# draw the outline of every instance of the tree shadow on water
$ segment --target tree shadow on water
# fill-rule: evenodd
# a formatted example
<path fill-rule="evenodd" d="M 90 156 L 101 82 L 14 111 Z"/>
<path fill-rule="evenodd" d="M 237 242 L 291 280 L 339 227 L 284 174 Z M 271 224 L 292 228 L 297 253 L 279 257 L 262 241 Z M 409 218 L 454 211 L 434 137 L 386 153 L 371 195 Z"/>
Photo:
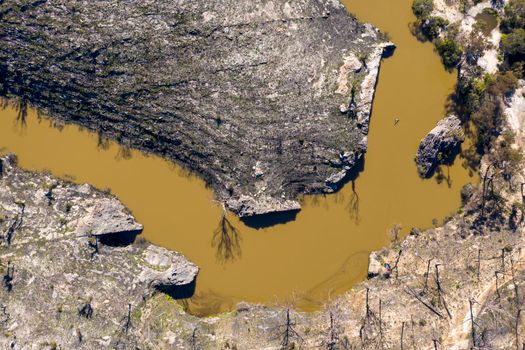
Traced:
<path fill-rule="evenodd" d="M 0 97 L 0 110 L 4 110 L 10 107 L 14 108 L 17 112 L 17 116 L 15 122 L 17 124 L 19 124 L 24 127 L 27 123 L 27 120 L 29 105 L 28 99 L 24 96 L 14 99 L 9 99 L 4 97 Z"/>
<path fill-rule="evenodd" d="M 26 126 L 27 122 L 28 110 L 28 103 L 26 98 L 24 97 L 20 97 L 22 98 L 17 99 L 15 103 L 15 107 L 17 111 L 17 123 L 19 123 L 23 126 Z"/>
<path fill-rule="evenodd" d="M 352 219 L 357 225 L 360 221 L 359 210 L 359 196 L 357 192 L 356 191 L 356 187 L 355 180 L 352 180 L 351 184 L 352 188 L 352 194 L 346 208 L 349 213 L 351 221 Z"/>
<path fill-rule="evenodd" d="M 450 174 L 450 165 L 440 165 L 436 167 L 435 174 L 435 179 L 438 184 L 440 184 L 444 182 L 446 183 L 448 188 L 451 188 L 452 184 L 452 180 Z M 443 170 L 444 166 L 446 170 L 446 171 Z"/>
<path fill-rule="evenodd" d="M 234 226 L 231 223 L 228 219 L 225 210 L 216 229 L 214 230 L 212 240 L 212 247 L 216 249 L 216 258 L 218 262 L 223 263 L 233 262 L 241 256 L 241 239 L 239 230 Z"/>

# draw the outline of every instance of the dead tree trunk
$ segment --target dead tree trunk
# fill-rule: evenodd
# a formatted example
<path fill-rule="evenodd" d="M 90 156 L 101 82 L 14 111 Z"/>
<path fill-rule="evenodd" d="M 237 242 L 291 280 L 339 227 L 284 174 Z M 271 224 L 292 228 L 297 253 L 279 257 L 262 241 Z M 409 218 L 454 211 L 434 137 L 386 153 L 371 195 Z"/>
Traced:
<path fill-rule="evenodd" d="M 290 309 L 287 309 L 286 314 L 286 321 L 282 335 L 281 345 L 283 349 L 287 349 L 291 344 L 291 340 L 295 338 L 296 339 L 301 339 L 300 335 L 296 332 L 294 328 L 295 324 L 296 323 L 291 320 L 290 313 Z"/>
<path fill-rule="evenodd" d="M 404 333 L 405 323 L 403 320 L 401 327 L 400 345 L 400 349 L 403 350 L 404 350 Z"/>
<path fill-rule="evenodd" d="M 412 340 L 412 346 L 413 350 L 416 350 L 415 341 L 415 337 L 414 324 L 413 317 L 411 314 L 411 328 L 412 332 L 411 336 Z"/>
<path fill-rule="evenodd" d="M 514 287 L 515 297 L 515 303 L 518 307 L 520 305 L 519 298 L 519 293 L 518 286 L 515 280 L 514 263 L 512 257 L 510 260 L 511 266 L 511 270 L 512 282 Z"/>
<path fill-rule="evenodd" d="M 434 259 L 430 258 L 432 259 L 428 259 L 426 275 L 425 280 L 424 286 L 422 292 L 421 290 L 421 295 L 424 295 L 426 292 L 428 288 L 428 283 L 430 271 L 430 267 L 431 261 Z"/>
<path fill-rule="evenodd" d="M 448 315 L 451 320 L 452 318 L 452 316 L 448 308 L 447 304 L 445 300 L 443 291 L 441 285 L 439 273 L 439 264 L 435 264 L 435 273 L 436 283 L 438 291 L 439 296 Z"/>
<path fill-rule="evenodd" d="M 383 300 L 379 299 L 379 330 L 381 343 L 383 340 L 383 336 L 382 319 L 382 301 Z"/>
<path fill-rule="evenodd" d="M 486 196 L 487 186 L 488 174 L 491 167 L 491 165 L 490 164 L 487 168 L 483 177 L 482 194 L 481 213 L 481 217 L 484 217 L 485 211 Z"/>
<path fill-rule="evenodd" d="M 335 350 L 337 349 L 338 337 L 337 330 L 336 332 L 335 320 L 333 312 L 330 312 L 330 324 L 329 341 L 327 345 L 327 349 L 330 350 Z"/>
<path fill-rule="evenodd" d="M 128 311 L 126 319 L 125 328 L 125 333 L 127 334 L 129 329 L 131 326 L 131 303 L 129 303 L 128 306 Z"/>
<path fill-rule="evenodd" d="M 471 333 L 472 343 L 475 348 L 476 345 L 476 340 L 475 325 L 474 320 L 473 305 L 474 301 L 471 299 L 469 299 L 470 316 L 471 322 Z"/>
<path fill-rule="evenodd" d="M 477 279 L 479 283 L 480 281 L 480 267 L 481 249 L 478 249 L 477 262 Z"/>
<path fill-rule="evenodd" d="M 4 285 L 8 292 L 11 292 L 13 288 L 14 272 L 14 265 L 9 262 L 8 263 L 7 270 L 3 277 L 3 279 Z"/>
<path fill-rule="evenodd" d="M 502 273 L 505 273 L 505 248 L 502 248 L 501 251 L 501 261 L 502 267 L 501 269 Z"/>
<path fill-rule="evenodd" d="M 191 349 L 194 350 L 198 350 L 196 334 L 197 332 L 197 328 L 196 326 L 193 330 L 190 342 L 191 342 Z"/>
<path fill-rule="evenodd" d="M 411 289 L 407 287 L 404 292 L 412 296 L 427 308 L 433 313 L 440 318 L 442 318 L 444 317 L 442 313 L 429 303 L 422 299 L 416 292 Z"/>
<path fill-rule="evenodd" d="M 369 297 L 369 289 L 367 286 L 366 291 L 366 316 L 367 318 L 370 314 Z"/>
<path fill-rule="evenodd" d="M 403 251 L 404 250 L 400 249 L 398 255 L 396 259 L 395 265 L 393 266 L 392 271 L 395 270 L 396 274 L 396 280 L 398 279 L 399 271 L 399 262 Z"/>
<path fill-rule="evenodd" d="M 518 309 L 516 318 L 515 327 L 515 338 L 516 346 L 517 350 L 519 350 L 520 346 L 519 345 L 519 325 L 520 317 L 522 309 Z"/>
<path fill-rule="evenodd" d="M 495 271 L 496 285 L 496 290 L 498 302 L 501 303 L 501 296 L 499 288 L 499 281 L 498 276 L 500 272 L 499 271 Z"/>

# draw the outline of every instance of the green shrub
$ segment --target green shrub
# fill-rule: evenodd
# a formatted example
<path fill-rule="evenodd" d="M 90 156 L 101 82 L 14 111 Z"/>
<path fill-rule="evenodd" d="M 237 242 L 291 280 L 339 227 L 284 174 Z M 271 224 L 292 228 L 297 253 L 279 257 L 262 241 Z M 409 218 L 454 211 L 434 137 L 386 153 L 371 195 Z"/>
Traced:
<path fill-rule="evenodd" d="M 525 28 L 525 0 L 511 0 L 505 7 L 504 14 L 500 26 L 501 30 L 505 33 L 510 33 L 514 29 Z"/>
<path fill-rule="evenodd" d="M 520 28 L 521 29 L 515 29 L 510 33 L 506 35 L 503 35 L 501 42 L 501 49 L 506 56 L 515 57 L 521 57 L 525 56 L 525 30 Z"/>
<path fill-rule="evenodd" d="M 433 4 L 433 0 L 414 0 L 412 6 L 412 10 L 415 16 L 419 18 L 426 18 L 430 15 L 432 11 L 434 6 Z"/>
<path fill-rule="evenodd" d="M 493 140 L 499 135 L 505 120 L 504 112 L 502 106 L 502 99 L 516 88 L 518 80 L 510 70 L 506 72 L 497 74 L 494 80 L 490 81 L 484 91 L 479 108 L 472 114 L 471 119 L 477 130 L 477 135 L 476 146 L 479 153 L 485 153 L 490 147 Z M 508 153 L 513 157 L 515 155 Z"/>
<path fill-rule="evenodd" d="M 462 49 L 460 45 L 454 40 L 449 37 L 436 41 L 436 48 L 438 52 L 442 59 L 443 63 L 447 69 L 451 69 L 456 67 L 459 63 L 461 59 L 462 55 Z"/>
<path fill-rule="evenodd" d="M 421 25 L 421 30 L 425 37 L 431 40 L 436 39 L 439 35 L 449 24 L 448 20 L 438 16 L 434 17 L 430 17 L 424 21 Z"/>

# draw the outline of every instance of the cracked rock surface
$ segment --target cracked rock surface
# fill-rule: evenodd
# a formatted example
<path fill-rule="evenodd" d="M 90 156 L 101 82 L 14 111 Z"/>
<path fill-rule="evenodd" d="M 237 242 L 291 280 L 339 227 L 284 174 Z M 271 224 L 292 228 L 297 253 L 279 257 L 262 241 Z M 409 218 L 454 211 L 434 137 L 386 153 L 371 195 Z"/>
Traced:
<path fill-rule="evenodd" d="M 437 122 L 439 123 L 422 139 L 416 154 L 416 162 L 418 170 L 420 176 L 426 178 L 431 176 L 438 165 L 443 163 L 450 159 L 453 154 L 465 139 L 464 132 L 459 118 L 455 116 L 449 116 Z"/>
<path fill-rule="evenodd" d="M 0 290 L 0 348 L 27 349 L 54 349 L 53 344 L 59 343 L 61 348 L 76 348 L 95 349 L 118 346 L 130 325 L 131 314 L 147 299 L 160 290 L 175 298 L 188 296 L 194 291 L 198 267 L 180 254 L 150 244 L 138 238 L 131 245 L 127 236 L 119 240 L 117 236 L 135 233 L 141 227 L 117 199 L 88 185 L 77 185 L 54 178 L 46 174 L 28 172 L 17 168 L 15 156 L 0 158 L 1 169 L 0 176 L 0 272 L 2 279 Z M 108 225 L 104 234 L 85 233 L 81 230 L 85 222 L 92 220 L 93 209 L 104 207 L 116 231 L 110 233 Z M 104 240 L 103 236 L 111 236 L 112 240 Z M 121 231 L 122 227 L 136 229 Z"/>
<path fill-rule="evenodd" d="M 343 183 L 346 175 L 366 150 L 369 117 L 381 58 L 385 49 L 393 46 L 373 27 L 359 23 L 337 0 L 189 1 L 133 1 L 9 0 L 0 2 L 0 95 L 17 98 L 22 110 L 30 103 L 52 117 L 76 123 L 115 139 L 127 147 L 134 147 L 167 157 L 198 173 L 215 189 L 217 197 L 240 216 L 246 216 L 299 209 L 297 195 L 304 193 L 328 193 L 337 190 Z"/>

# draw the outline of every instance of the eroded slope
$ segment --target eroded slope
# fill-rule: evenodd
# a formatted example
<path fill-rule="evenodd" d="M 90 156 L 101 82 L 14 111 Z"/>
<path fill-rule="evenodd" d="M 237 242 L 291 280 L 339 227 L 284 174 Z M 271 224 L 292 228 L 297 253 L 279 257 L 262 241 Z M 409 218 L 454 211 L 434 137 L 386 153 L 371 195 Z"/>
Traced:
<path fill-rule="evenodd" d="M 5 96 L 19 96 L 22 110 L 30 102 L 55 117 L 81 124 L 119 141 L 123 144 L 154 152 L 178 161 L 202 175 L 215 189 L 219 198 L 241 216 L 299 209 L 295 197 L 301 193 L 332 192 L 340 186 L 346 174 L 366 149 L 369 114 L 383 48 L 389 45 L 375 29 L 357 22 L 338 1 L 327 0 L 203 1 L 103 1 L 67 1 L 63 0 L 35 1 L 10 0 L 0 3 L 0 89 Z"/>

